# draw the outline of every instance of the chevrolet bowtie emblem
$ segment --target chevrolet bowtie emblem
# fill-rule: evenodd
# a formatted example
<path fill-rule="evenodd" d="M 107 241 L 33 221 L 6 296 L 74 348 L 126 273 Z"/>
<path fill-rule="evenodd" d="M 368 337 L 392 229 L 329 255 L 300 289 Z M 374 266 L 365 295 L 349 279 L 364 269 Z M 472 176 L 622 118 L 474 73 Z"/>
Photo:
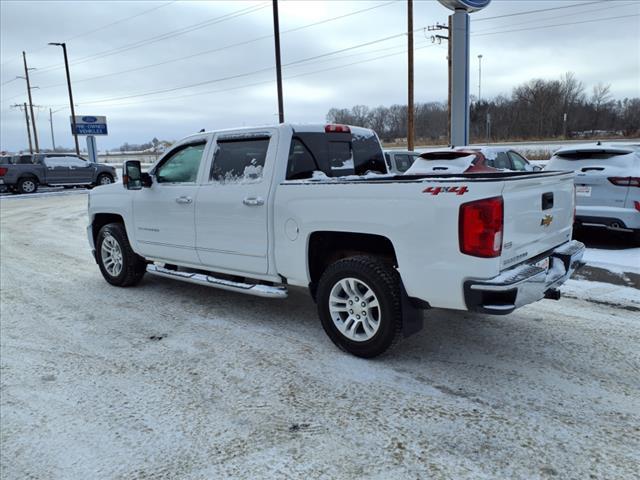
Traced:
<path fill-rule="evenodd" d="M 551 224 L 553 220 L 553 216 L 551 215 L 546 215 L 541 219 L 540 226 L 548 227 Z"/>

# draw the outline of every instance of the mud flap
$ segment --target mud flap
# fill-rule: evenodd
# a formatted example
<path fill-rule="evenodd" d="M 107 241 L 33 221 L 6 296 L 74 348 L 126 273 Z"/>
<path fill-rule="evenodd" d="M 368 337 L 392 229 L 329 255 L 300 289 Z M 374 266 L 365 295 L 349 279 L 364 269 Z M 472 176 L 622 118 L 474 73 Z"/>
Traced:
<path fill-rule="evenodd" d="M 417 333 L 423 329 L 423 309 L 416 307 L 415 303 L 408 296 L 403 284 L 401 283 L 401 292 L 402 324 L 403 336 L 405 338 Z"/>

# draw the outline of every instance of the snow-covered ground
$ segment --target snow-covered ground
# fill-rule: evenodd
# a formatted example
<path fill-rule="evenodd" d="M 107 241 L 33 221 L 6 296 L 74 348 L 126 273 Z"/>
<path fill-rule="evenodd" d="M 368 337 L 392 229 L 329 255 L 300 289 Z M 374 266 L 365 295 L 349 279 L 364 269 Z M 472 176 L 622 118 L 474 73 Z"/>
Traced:
<path fill-rule="evenodd" d="M 138 288 L 120 289 L 106 285 L 91 257 L 85 240 L 86 200 L 85 195 L 0 200 L 0 415 L 1 469 L 3 478 L 85 479 L 90 478 L 394 478 L 636 478 L 640 460 L 640 332 L 638 320 L 640 293 L 637 289 L 580 280 L 567 282 L 567 296 L 558 302 L 545 300 L 502 317 L 438 310 L 425 312 L 425 328 L 380 359 L 365 361 L 339 352 L 324 335 L 309 295 L 295 290 L 287 300 L 267 300 L 147 276 Z"/>
<path fill-rule="evenodd" d="M 614 250 L 598 248 L 588 248 L 585 254 L 584 259 L 588 265 L 602 268 L 617 273 L 630 272 L 640 274 L 640 248 L 630 248 L 619 250 Z"/>

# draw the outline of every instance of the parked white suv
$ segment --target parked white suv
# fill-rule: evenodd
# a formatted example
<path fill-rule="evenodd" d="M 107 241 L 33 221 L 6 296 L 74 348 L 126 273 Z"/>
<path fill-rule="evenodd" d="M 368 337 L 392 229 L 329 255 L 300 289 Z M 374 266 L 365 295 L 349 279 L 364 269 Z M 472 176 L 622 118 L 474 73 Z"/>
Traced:
<path fill-rule="evenodd" d="M 285 125 L 206 132 L 188 137 L 174 145 L 148 173 L 141 172 L 139 161 L 125 161 L 122 184 L 103 187 L 90 192 L 88 239 L 105 280 L 115 286 L 131 286 L 140 281 L 145 272 L 177 280 L 271 298 L 284 298 L 291 287 L 307 287 L 318 306 L 319 317 L 327 334 L 339 347 L 364 358 L 383 353 L 395 340 L 418 331 L 422 325 L 421 308 L 436 307 L 501 314 L 546 297 L 558 299 L 558 289 L 579 265 L 585 245 L 571 240 L 574 204 L 573 173 L 525 172 L 396 176 L 387 174 L 382 149 L 374 131 L 341 125 Z"/>
<path fill-rule="evenodd" d="M 576 222 L 581 225 L 601 227 L 619 231 L 634 232 L 636 238 L 640 239 L 640 150 L 631 146 L 618 146 L 614 144 L 597 143 L 580 145 L 563 148 L 554 153 L 544 170 L 551 171 L 571 170 L 575 172 L 576 204 Z"/>

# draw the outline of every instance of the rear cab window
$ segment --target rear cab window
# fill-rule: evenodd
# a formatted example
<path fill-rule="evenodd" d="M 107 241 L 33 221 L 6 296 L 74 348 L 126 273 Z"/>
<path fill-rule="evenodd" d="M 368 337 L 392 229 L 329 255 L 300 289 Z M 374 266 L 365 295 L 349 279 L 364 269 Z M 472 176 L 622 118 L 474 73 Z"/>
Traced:
<path fill-rule="evenodd" d="M 314 171 L 319 171 L 330 177 L 340 177 L 354 175 L 362 176 L 371 173 L 387 174 L 387 169 L 384 155 L 377 137 L 374 133 L 369 131 L 365 133 L 353 132 L 295 132 L 292 141 L 289 154 L 289 161 L 287 169 L 287 180 L 312 178 Z"/>

